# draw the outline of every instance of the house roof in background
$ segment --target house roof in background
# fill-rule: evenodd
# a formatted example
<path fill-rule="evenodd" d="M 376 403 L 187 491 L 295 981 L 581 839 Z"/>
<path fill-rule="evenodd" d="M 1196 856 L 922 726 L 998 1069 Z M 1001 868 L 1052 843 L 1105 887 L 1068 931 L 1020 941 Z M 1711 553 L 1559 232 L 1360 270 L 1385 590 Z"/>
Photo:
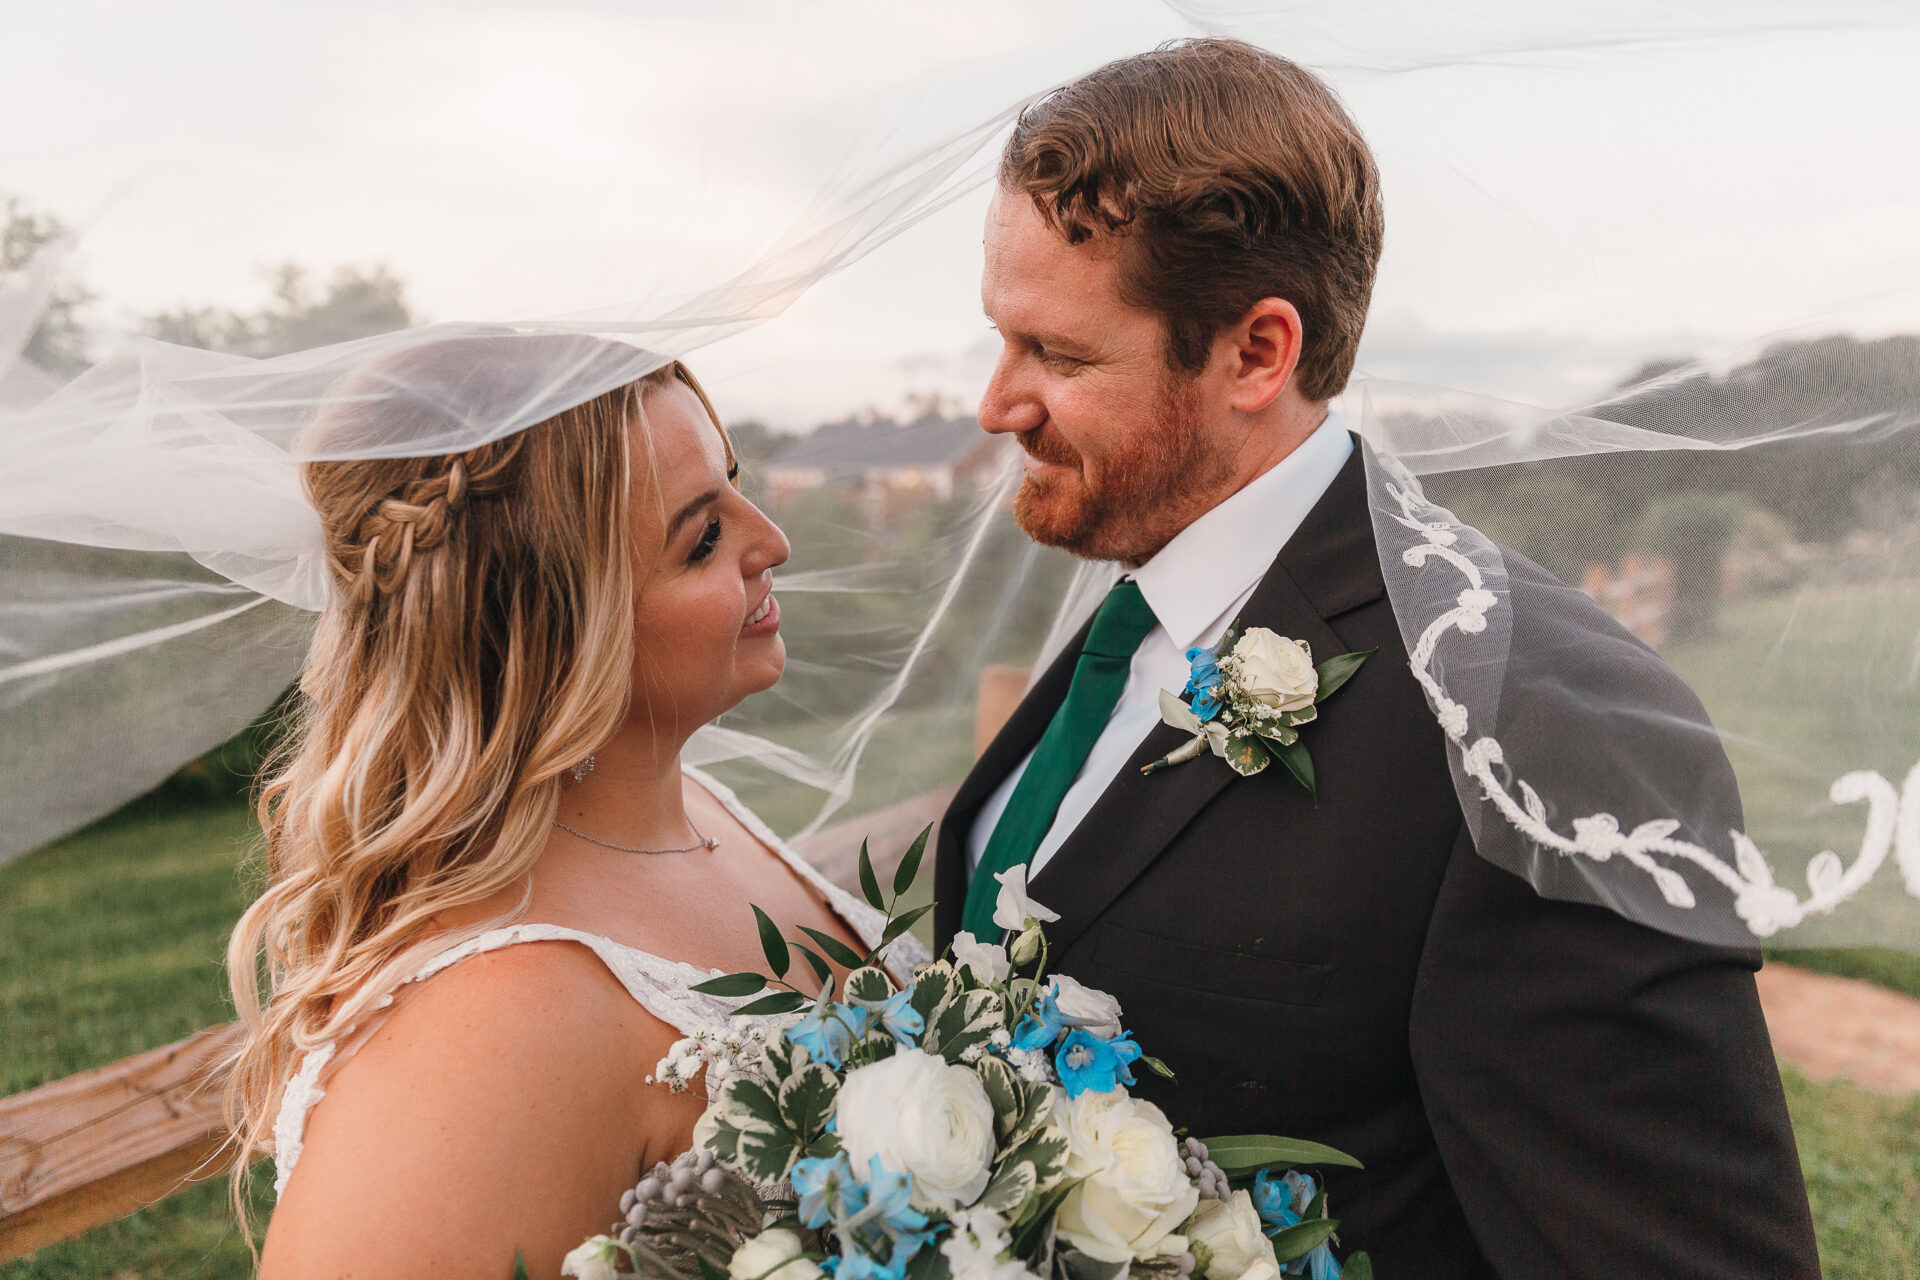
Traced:
<path fill-rule="evenodd" d="M 927 416 L 911 424 L 851 421 L 825 424 L 793 442 L 767 464 L 773 468 L 821 468 L 832 474 L 851 475 L 872 468 L 930 467 L 956 464 L 987 438 L 973 418 L 947 419 Z"/>

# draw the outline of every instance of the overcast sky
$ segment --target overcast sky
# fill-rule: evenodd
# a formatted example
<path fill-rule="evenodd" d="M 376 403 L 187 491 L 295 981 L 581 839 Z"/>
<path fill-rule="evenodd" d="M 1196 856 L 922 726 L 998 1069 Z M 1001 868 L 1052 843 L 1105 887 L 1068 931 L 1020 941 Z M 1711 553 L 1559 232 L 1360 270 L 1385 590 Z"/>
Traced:
<path fill-rule="evenodd" d="M 831 217 L 856 180 L 1099 62 L 1222 21 L 1332 78 L 1376 150 L 1384 175 L 1389 231 L 1362 371 L 1559 404 L 1592 391 L 1656 354 L 1734 357 L 1777 334 L 1920 331 L 1920 28 L 1909 5 L 1419 3 L 1312 5 L 1099 3 L 476 3 L 7 3 L 7 73 L 0 81 L 0 190 L 81 226 L 80 270 L 103 298 L 94 318 L 107 326 L 179 304 L 257 304 L 265 263 L 385 263 L 407 281 L 415 307 L 431 320 L 519 318 L 613 306 L 714 283 L 799 227 Z M 725 409 L 793 427 L 933 389 L 972 403 L 992 356 L 976 293 L 984 191 L 978 189 L 826 281 L 777 319 L 695 356 Z"/>

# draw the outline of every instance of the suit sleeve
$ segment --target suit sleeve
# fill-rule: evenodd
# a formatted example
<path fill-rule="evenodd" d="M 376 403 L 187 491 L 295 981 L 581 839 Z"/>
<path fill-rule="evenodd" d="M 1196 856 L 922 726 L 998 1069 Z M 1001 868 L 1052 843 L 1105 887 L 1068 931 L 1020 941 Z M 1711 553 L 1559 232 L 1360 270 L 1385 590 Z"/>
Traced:
<path fill-rule="evenodd" d="M 1422 956 L 1410 1029 L 1416 1076 L 1445 1164 L 1477 1241 L 1503 1278 L 1659 1276 L 1666 1280 L 1812 1280 L 1820 1275 L 1810 1216 L 1785 1102 L 1753 979 L 1759 956 L 1662 935 L 1598 907 L 1543 899 L 1523 880 L 1481 859 L 1463 834 L 1453 853 Z"/>

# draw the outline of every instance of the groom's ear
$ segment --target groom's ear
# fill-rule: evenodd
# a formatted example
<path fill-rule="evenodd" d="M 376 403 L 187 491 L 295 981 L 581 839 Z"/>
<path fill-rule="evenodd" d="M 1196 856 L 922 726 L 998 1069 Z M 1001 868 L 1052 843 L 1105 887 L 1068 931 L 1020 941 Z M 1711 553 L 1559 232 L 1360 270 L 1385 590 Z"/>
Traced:
<path fill-rule="evenodd" d="M 1300 316 L 1293 304 L 1281 298 L 1266 298 L 1256 302 L 1240 320 L 1221 333 L 1216 342 L 1215 359 L 1225 356 L 1224 364 L 1229 374 L 1228 403 L 1236 411 L 1252 413 L 1264 410 L 1291 382 L 1302 351 L 1303 329 Z"/>

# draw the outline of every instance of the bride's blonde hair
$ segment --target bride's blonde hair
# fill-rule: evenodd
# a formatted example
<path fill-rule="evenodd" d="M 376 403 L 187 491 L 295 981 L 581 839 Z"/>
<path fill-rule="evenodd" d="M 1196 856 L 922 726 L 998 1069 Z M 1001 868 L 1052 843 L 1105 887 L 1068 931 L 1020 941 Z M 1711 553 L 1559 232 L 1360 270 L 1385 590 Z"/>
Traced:
<path fill-rule="evenodd" d="M 302 1052 L 347 1035 L 377 1001 L 444 947 L 510 919 L 511 913 L 452 934 L 432 924 L 437 914 L 490 899 L 521 882 L 541 851 L 556 811 L 562 776 L 615 732 L 627 715 L 633 650 L 635 561 L 630 522 L 630 430 L 644 460 L 640 482 L 657 497 L 642 403 L 645 392 L 677 381 L 692 389 L 720 427 L 698 382 L 676 362 L 507 437 L 454 455 L 306 462 L 302 479 L 324 527 L 334 592 L 309 651 L 287 737 L 258 798 L 268 886 L 242 917 L 229 942 L 226 967 L 245 1037 L 230 1066 L 227 1115 L 242 1153 L 258 1153 L 272 1128 L 274 1104 Z M 343 418 L 320 426 L 347 435 L 403 428 L 394 415 L 446 413 L 428 397 L 341 396 Z M 249 1159 L 238 1162 L 235 1203 L 243 1208 Z"/>

